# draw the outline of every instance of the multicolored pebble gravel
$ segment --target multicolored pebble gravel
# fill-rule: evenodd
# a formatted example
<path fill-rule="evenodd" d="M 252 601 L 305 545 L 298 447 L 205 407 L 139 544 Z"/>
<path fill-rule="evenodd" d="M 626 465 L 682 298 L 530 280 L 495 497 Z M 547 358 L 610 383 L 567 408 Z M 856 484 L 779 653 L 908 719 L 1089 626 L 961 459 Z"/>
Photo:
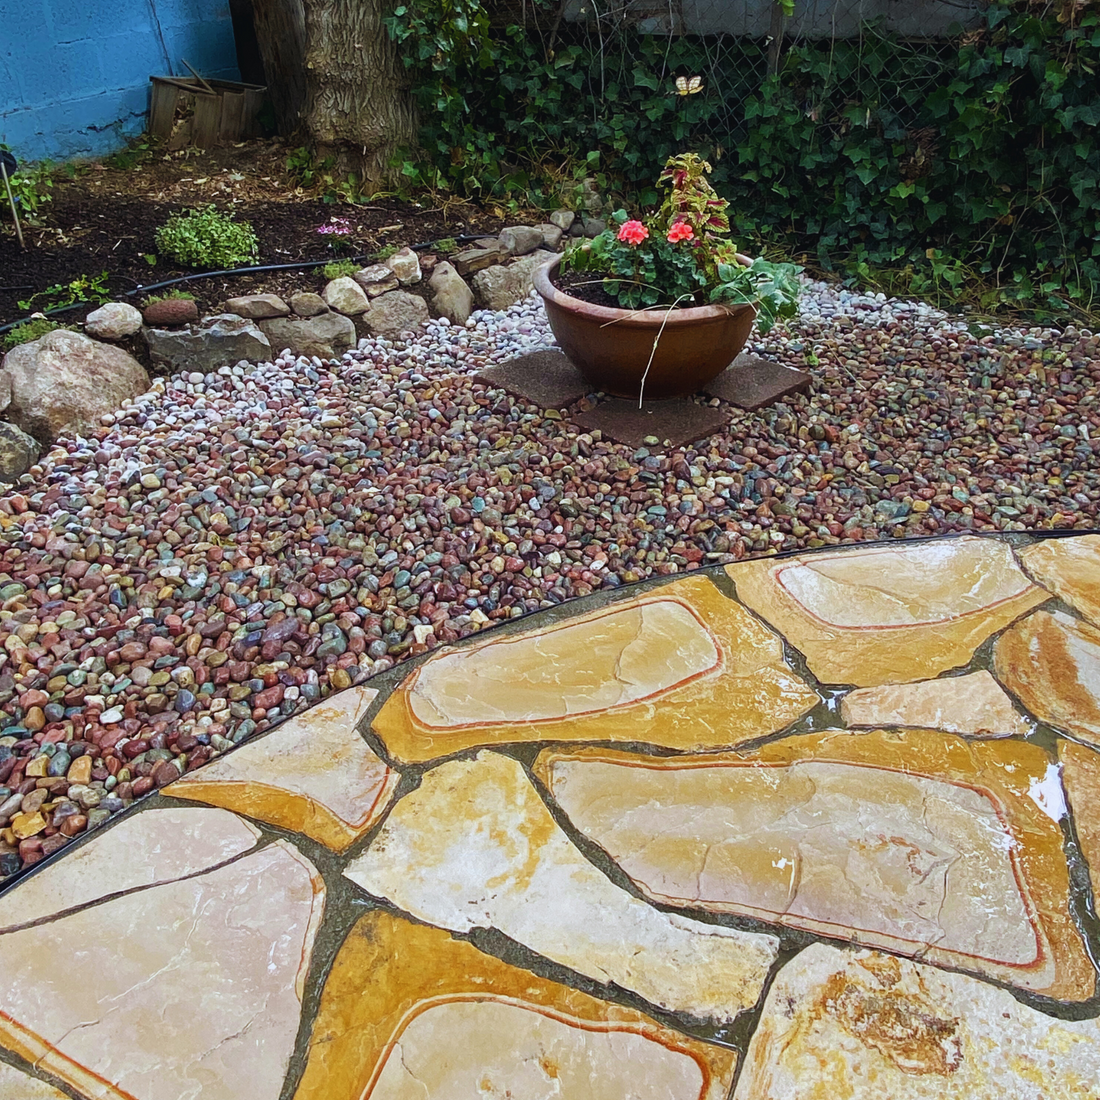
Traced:
<path fill-rule="evenodd" d="M 95 438 L 61 440 L 0 505 L 0 877 L 32 864 L 138 799 L 325 696 L 430 648 L 599 588 L 796 547 L 957 531 L 1094 528 L 1100 500 L 1100 337 L 1080 328 L 983 330 L 926 307 L 808 283 L 800 320 L 753 349 L 815 374 L 813 392 L 754 414 L 735 412 L 727 432 L 674 452 L 653 439 L 636 451 L 578 431 L 560 410 L 539 410 L 473 379 L 477 369 L 553 343 L 540 304 L 530 298 L 504 314 L 476 313 L 464 328 L 433 320 L 407 345 L 368 339 L 337 363 L 291 357 L 156 380 L 150 392 L 108 418 Z"/>

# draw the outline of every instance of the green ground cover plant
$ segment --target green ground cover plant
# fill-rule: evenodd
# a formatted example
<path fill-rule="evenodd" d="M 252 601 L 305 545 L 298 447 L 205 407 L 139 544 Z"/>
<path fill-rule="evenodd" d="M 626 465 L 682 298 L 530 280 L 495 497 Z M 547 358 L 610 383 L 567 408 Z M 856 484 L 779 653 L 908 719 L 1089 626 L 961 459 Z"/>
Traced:
<path fill-rule="evenodd" d="M 65 327 L 44 317 L 37 317 L 17 325 L 11 329 L 0 338 L 0 349 L 5 353 L 22 344 L 36 340 L 50 332 Z"/>
<path fill-rule="evenodd" d="M 226 269 L 255 263 L 258 259 L 258 243 L 251 225 L 219 211 L 212 204 L 206 207 L 173 214 L 156 233 L 156 243 L 159 251 L 186 266 L 211 270 Z"/>

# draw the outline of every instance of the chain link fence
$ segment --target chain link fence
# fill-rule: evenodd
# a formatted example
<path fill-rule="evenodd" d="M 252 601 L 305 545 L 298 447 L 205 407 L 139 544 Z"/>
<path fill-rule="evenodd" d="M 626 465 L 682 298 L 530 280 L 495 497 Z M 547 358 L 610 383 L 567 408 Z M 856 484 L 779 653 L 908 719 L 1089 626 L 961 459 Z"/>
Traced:
<path fill-rule="evenodd" d="M 846 114 L 859 107 L 895 130 L 907 131 L 917 123 L 925 98 L 943 83 L 960 46 L 979 24 L 989 0 L 796 0 L 792 17 L 785 16 L 777 0 L 565 0 L 557 7 L 528 0 L 491 0 L 489 8 L 495 26 L 520 25 L 548 57 L 573 45 L 600 59 L 592 98 L 607 111 L 634 109 L 626 92 L 643 80 L 656 91 L 683 98 L 681 116 L 691 121 L 693 138 L 719 157 L 744 134 L 746 101 L 758 95 L 770 76 L 803 92 L 806 117 L 844 129 Z M 931 135 L 908 134 L 916 146 L 934 141 Z"/>

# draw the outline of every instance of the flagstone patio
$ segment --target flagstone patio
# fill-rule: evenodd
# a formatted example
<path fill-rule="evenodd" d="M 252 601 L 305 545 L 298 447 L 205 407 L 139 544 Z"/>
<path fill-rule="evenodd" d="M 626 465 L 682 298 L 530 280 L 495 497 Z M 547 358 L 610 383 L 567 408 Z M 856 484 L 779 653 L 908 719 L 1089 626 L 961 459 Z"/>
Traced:
<path fill-rule="evenodd" d="M 0 1096 L 14 1100 L 545 1100 L 1100 1099 L 1100 924 L 1094 907 L 1100 859 L 1100 535 L 1040 539 L 1016 535 L 868 545 L 738 563 L 592 597 L 489 632 L 345 691 L 182 779 L 31 871 L 0 896 Z"/>

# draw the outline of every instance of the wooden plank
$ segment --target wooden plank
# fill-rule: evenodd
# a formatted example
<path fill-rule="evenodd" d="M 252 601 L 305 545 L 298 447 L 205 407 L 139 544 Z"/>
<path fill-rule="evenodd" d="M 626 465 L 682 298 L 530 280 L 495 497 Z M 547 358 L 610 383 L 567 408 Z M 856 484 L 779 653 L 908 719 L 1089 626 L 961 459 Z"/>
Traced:
<path fill-rule="evenodd" d="M 221 101 L 221 110 L 219 132 L 220 140 L 227 142 L 238 142 L 244 125 L 245 96 L 243 92 L 235 92 L 224 90 L 219 93 Z"/>
<path fill-rule="evenodd" d="M 166 140 L 171 136 L 179 89 L 171 84 L 154 77 L 152 79 L 149 124 L 150 136 L 160 140 Z"/>
<path fill-rule="evenodd" d="M 221 103 L 220 97 L 203 94 L 195 96 L 192 143 L 199 148 L 207 148 L 216 144 L 219 136 Z"/>

